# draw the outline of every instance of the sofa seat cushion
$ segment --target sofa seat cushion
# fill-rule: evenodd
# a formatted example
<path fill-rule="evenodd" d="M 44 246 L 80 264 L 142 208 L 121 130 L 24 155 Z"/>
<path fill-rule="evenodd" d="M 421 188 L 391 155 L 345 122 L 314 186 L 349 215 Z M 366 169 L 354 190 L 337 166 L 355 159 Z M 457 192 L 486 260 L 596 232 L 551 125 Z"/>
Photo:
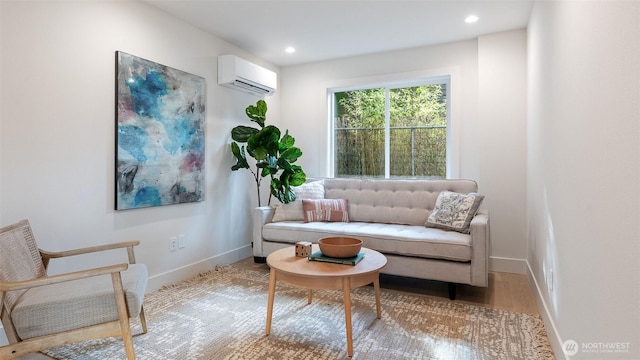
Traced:
<path fill-rule="evenodd" d="M 25 292 L 16 304 L 12 313 L 12 320 L 19 336 L 24 339 L 47 335 L 64 330 L 70 330 L 79 327 L 90 326 L 109 321 L 117 321 L 118 317 L 112 282 L 110 274 L 32 288 Z M 147 269 L 144 264 L 130 264 L 128 270 L 121 273 L 123 286 L 130 316 L 135 317 L 140 313 L 148 276 Z"/>
<path fill-rule="evenodd" d="M 363 246 L 376 250 L 382 253 L 418 257 L 443 259 L 466 262 L 471 260 L 471 235 L 425 227 L 420 225 L 406 225 L 356 222 L 345 223 L 341 222 L 327 223 L 281 222 L 278 223 L 270 223 L 263 226 L 263 238 L 268 241 L 287 242 L 293 244 L 299 241 L 308 241 L 316 244 L 320 238 L 332 236 L 353 236 L 363 240 Z"/>
<path fill-rule="evenodd" d="M 294 244 L 300 241 L 305 241 L 315 243 L 321 238 L 344 234 L 344 226 L 353 223 L 339 222 L 311 222 L 305 223 L 301 221 L 283 221 L 285 222 L 269 223 L 265 224 L 262 229 L 263 240 Z"/>

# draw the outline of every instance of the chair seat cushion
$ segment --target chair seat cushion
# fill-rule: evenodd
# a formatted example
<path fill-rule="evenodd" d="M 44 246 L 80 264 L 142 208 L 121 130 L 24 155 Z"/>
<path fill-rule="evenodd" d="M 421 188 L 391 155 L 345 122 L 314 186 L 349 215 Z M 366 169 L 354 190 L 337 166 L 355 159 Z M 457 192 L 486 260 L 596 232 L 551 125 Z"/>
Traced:
<path fill-rule="evenodd" d="M 14 326 L 20 338 L 24 340 L 35 337 L 111 321 L 117 321 L 118 317 L 112 282 L 110 275 L 102 275 L 94 277 L 38 287 L 32 288 L 23 294 L 17 302 L 11 315 Z M 122 281 L 126 296 L 127 305 L 130 317 L 137 317 L 140 312 L 148 278 L 147 267 L 143 264 L 130 264 L 128 270 L 122 273 Z"/>

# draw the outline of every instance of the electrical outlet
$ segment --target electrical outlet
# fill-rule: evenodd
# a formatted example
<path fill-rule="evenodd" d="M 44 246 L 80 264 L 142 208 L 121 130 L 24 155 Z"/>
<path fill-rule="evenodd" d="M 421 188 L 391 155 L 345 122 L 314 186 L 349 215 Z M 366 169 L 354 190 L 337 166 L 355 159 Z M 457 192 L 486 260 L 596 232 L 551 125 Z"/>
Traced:
<path fill-rule="evenodd" d="M 186 246 L 186 236 L 184 234 L 180 234 L 178 237 L 178 247 L 181 248 L 185 248 Z"/>
<path fill-rule="evenodd" d="M 177 250 L 178 248 L 178 238 L 176 237 L 171 237 L 169 241 L 169 251 L 171 251 L 172 252 Z"/>
<path fill-rule="evenodd" d="M 554 279 L 553 274 L 553 270 L 551 269 L 549 269 L 548 282 L 549 292 L 553 292 L 553 283 Z"/>

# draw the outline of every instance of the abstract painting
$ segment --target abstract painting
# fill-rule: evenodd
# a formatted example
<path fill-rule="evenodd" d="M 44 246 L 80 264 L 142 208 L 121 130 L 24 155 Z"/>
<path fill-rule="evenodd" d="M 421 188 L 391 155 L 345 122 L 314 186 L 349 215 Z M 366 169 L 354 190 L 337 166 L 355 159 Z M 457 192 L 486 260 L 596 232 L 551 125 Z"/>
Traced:
<path fill-rule="evenodd" d="M 115 209 L 119 210 L 204 201 L 205 115 L 205 82 L 204 78 L 146 60 L 117 50 L 116 57 L 116 173 Z"/>

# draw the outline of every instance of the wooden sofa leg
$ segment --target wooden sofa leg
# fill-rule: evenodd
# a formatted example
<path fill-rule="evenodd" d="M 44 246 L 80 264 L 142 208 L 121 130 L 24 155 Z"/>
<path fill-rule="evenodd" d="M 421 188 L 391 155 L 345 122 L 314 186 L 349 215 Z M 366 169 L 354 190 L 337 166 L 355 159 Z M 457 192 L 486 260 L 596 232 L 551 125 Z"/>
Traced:
<path fill-rule="evenodd" d="M 448 287 L 449 299 L 451 300 L 455 300 L 456 294 L 456 284 L 454 283 L 448 283 Z"/>
<path fill-rule="evenodd" d="M 266 257 L 262 257 L 254 256 L 254 263 L 266 263 Z"/>

